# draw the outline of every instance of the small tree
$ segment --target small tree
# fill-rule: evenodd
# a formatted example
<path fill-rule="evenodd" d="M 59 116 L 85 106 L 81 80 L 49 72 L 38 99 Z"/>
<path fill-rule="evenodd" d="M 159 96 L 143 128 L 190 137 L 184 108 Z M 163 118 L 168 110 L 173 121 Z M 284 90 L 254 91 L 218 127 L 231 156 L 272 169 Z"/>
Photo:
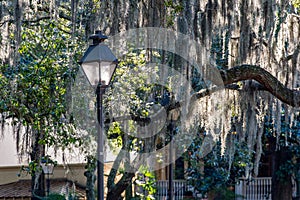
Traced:
<path fill-rule="evenodd" d="M 186 173 L 188 178 L 188 183 L 194 188 L 196 192 L 201 193 L 203 197 L 209 194 L 222 199 L 233 199 L 230 197 L 234 196 L 234 192 L 230 190 L 239 180 L 239 179 L 245 175 L 246 166 L 251 164 L 252 160 L 252 155 L 249 151 L 246 144 L 238 142 L 234 131 L 229 139 L 228 137 L 228 143 L 232 142 L 231 143 L 235 152 L 232 158 L 227 151 L 230 151 L 229 147 L 222 153 L 220 141 L 216 141 L 216 145 L 212 149 L 210 153 L 204 157 L 201 151 L 200 153 L 200 146 L 203 145 L 203 139 L 206 133 L 205 133 L 204 129 L 199 129 L 199 131 L 196 138 L 189 148 L 186 154 L 185 153 L 185 157 L 189 164 L 189 166 Z"/>
<path fill-rule="evenodd" d="M 71 46 L 67 41 L 71 41 L 70 35 L 61 30 L 56 21 L 47 19 L 39 21 L 39 26 L 32 27 L 31 24 L 23 24 L 21 35 L 22 40 L 18 50 L 20 60 L 16 60 L 16 66 L 12 66 L 7 64 L 1 65 L 1 101 L 0 110 L 2 117 L 2 124 L 10 123 L 14 128 L 17 150 L 20 156 L 29 156 L 31 174 L 32 176 L 32 191 L 33 195 L 43 196 L 43 177 L 37 169 L 40 165 L 41 159 L 45 155 L 46 151 L 45 147 L 54 147 L 63 149 L 70 145 L 81 145 L 80 138 L 75 135 L 75 128 L 72 120 L 72 116 L 68 111 L 68 100 L 69 89 L 77 71 L 77 66 L 72 67 L 72 62 L 66 55 L 66 51 L 74 51 L 78 46 Z M 73 58 L 76 59 L 76 54 Z"/>

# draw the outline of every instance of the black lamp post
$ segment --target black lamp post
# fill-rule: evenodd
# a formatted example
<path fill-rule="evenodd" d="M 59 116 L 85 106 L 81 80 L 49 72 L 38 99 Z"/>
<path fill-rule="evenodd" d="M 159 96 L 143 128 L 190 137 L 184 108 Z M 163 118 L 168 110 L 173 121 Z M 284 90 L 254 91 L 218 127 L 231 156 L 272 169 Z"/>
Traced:
<path fill-rule="evenodd" d="M 100 32 L 102 31 L 97 31 L 92 35 L 88 38 L 93 40 L 93 43 L 90 45 L 80 61 L 81 66 L 86 76 L 90 83 L 95 89 L 97 104 L 97 119 L 99 124 L 99 128 L 97 128 L 97 135 L 98 133 L 97 142 L 97 192 L 98 200 L 104 200 L 104 158 L 103 121 L 103 117 L 102 100 L 105 90 L 108 86 L 114 73 L 117 66 L 117 59 L 111 51 L 106 45 L 102 43 L 107 37 Z"/>

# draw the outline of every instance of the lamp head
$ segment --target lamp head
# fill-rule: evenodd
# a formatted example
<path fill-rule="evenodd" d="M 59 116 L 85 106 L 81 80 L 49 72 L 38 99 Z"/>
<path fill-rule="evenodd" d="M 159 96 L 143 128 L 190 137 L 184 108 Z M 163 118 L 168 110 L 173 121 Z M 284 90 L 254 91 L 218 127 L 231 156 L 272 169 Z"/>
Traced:
<path fill-rule="evenodd" d="M 88 48 L 79 62 L 82 68 L 84 73 L 92 86 L 96 88 L 100 84 L 102 88 L 108 86 L 114 73 L 117 66 L 117 59 L 108 47 L 108 46 L 102 43 L 107 37 L 100 32 L 102 31 L 96 31 L 95 34 L 91 35 L 89 38 L 93 40 L 93 44 L 88 47 Z"/>
<path fill-rule="evenodd" d="M 93 43 L 91 44 L 96 45 L 103 42 L 104 40 L 108 38 L 106 35 L 102 34 L 103 33 L 99 30 L 97 30 L 96 29 L 95 34 L 92 35 L 88 38 L 91 39 L 92 39 Z"/>

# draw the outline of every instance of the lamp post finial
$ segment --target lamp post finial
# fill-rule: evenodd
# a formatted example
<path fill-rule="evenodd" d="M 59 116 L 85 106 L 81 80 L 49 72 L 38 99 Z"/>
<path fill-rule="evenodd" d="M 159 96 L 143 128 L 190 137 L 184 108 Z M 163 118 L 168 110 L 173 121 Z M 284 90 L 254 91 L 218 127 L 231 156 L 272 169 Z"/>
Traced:
<path fill-rule="evenodd" d="M 102 42 L 109 37 L 107 37 L 107 36 L 102 33 L 102 31 L 98 30 L 97 31 L 96 29 L 95 34 L 92 35 L 88 38 L 93 40 L 93 45 L 96 45 Z"/>

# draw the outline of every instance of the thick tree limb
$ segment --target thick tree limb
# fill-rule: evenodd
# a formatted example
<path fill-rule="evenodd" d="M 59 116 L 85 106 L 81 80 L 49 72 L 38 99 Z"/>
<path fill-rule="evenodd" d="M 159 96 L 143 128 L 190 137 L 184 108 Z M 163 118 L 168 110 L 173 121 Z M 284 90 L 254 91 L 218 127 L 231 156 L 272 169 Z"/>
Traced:
<path fill-rule="evenodd" d="M 191 101 L 193 101 L 202 98 L 222 89 L 233 89 L 237 90 L 239 89 L 234 83 L 245 80 L 254 80 L 259 83 L 254 85 L 256 89 L 262 91 L 267 91 L 269 92 L 283 102 L 291 106 L 296 107 L 300 107 L 300 91 L 295 89 L 290 89 L 286 87 L 275 77 L 270 73 L 264 69 L 258 66 L 254 65 L 248 65 L 244 65 L 236 66 L 227 70 L 220 70 L 220 74 L 223 81 L 224 87 L 214 86 L 210 88 L 203 89 L 195 93 L 191 96 Z M 107 119 L 105 123 L 110 123 L 110 121 L 120 121 L 131 120 L 146 123 L 144 124 L 150 123 L 153 116 L 149 116 L 148 118 L 143 117 L 139 117 L 128 115 L 126 116 L 115 117 L 114 119 Z M 184 102 L 176 102 L 170 105 L 169 105 L 164 108 L 169 113 L 171 110 L 180 108 Z M 161 111 L 164 109 L 162 107 Z"/>
<path fill-rule="evenodd" d="M 300 107 L 300 91 L 294 89 L 290 89 L 286 87 L 275 77 L 267 71 L 264 69 L 258 66 L 254 65 L 241 65 L 220 72 L 225 86 L 239 81 L 246 80 L 255 80 L 261 84 L 265 89 L 267 91 L 279 99 L 283 102 L 291 106 L 296 107 Z"/>

